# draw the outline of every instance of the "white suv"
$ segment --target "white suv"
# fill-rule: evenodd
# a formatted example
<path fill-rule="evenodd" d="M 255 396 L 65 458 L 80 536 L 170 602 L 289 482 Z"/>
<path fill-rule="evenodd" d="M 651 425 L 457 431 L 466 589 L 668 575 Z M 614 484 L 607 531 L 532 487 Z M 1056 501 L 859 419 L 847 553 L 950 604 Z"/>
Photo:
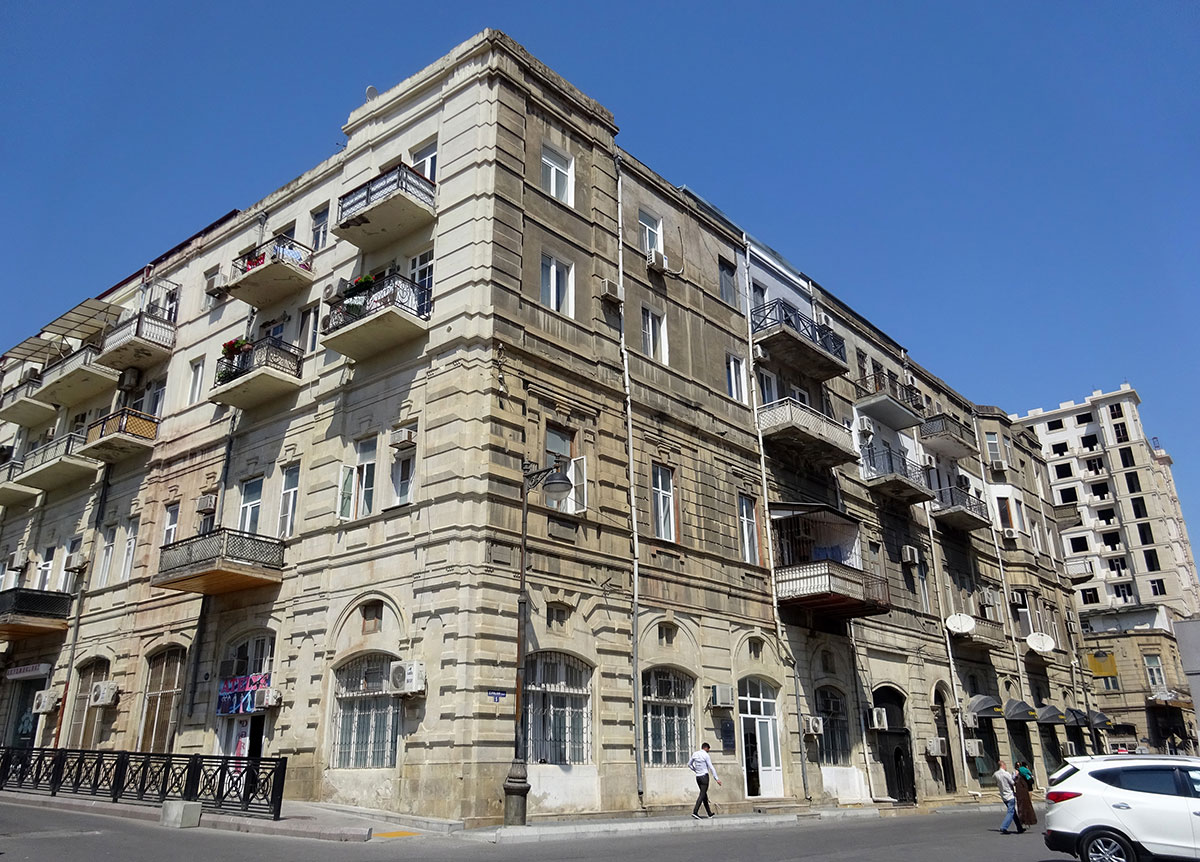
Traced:
<path fill-rule="evenodd" d="M 1136 862 L 1140 860 L 1165 858 L 1200 859 L 1200 758 L 1179 756 L 1114 755 L 1069 758 L 1067 764 L 1050 777 L 1047 795 L 1045 843 L 1049 850 L 1070 853 L 1087 862 Z"/>

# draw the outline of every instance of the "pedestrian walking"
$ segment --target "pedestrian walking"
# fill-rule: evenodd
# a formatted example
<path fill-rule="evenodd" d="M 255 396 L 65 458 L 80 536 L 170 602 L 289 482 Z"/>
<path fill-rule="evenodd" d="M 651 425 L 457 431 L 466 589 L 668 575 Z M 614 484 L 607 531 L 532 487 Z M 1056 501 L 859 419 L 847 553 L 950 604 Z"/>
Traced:
<path fill-rule="evenodd" d="M 1037 823 L 1036 813 L 1032 803 L 1031 792 L 1034 786 L 1032 772 L 1024 762 L 1017 762 L 1014 784 L 1014 793 L 1016 800 L 1015 808 L 1018 825 L 1018 832 Z"/>
<path fill-rule="evenodd" d="M 1006 804 L 1006 814 L 1000 829 L 1001 834 L 1008 834 L 1009 827 L 1015 823 L 1017 833 L 1023 832 L 1024 828 L 1016 816 L 1016 800 L 1014 782 L 1014 776 L 1006 770 L 1006 765 L 1004 761 L 1000 761 L 997 769 L 993 775 L 996 781 L 1001 800 Z"/>
<path fill-rule="evenodd" d="M 699 811 L 702 803 L 710 820 L 714 815 L 709 804 L 708 793 L 710 775 L 721 786 L 721 782 L 716 773 L 709 752 L 710 746 L 707 742 L 702 744 L 700 749 L 692 754 L 687 765 L 695 776 L 699 791 L 692 815 L 694 819 L 700 820 Z"/>

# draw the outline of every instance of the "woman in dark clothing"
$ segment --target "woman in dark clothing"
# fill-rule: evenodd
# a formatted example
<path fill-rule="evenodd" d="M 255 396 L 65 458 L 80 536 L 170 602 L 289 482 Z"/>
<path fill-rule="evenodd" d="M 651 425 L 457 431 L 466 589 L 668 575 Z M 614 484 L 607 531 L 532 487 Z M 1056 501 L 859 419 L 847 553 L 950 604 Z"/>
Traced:
<path fill-rule="evenodd" d="M 1032 781 L 1026 776 L 1031 774 L 1027 767 L 1022 769 L 1025 764 L 1019 763 L 1015 772 L 1014 791 L 1016 799 L 1016 815 L 1022 831 L 1026 828 L 1035 825 L 1037 821 L 1036 813 L 1033 806 L 1031 797 Z"/>

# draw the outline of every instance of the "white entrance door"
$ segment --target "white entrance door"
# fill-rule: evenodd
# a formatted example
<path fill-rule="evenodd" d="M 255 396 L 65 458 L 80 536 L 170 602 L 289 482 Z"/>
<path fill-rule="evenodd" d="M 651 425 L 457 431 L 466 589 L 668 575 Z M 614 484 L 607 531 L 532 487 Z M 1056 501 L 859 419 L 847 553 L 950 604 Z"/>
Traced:
<path fill-rule="evenodd" d="M 739 711 L 742 735 L 742 758 L 745 781 L 745 792 L 748 797 L 780 797 L 784 795 L 783 771 L 780 753 L 775 689 L 765 681 L 750 676 L 739 681 Z"/>

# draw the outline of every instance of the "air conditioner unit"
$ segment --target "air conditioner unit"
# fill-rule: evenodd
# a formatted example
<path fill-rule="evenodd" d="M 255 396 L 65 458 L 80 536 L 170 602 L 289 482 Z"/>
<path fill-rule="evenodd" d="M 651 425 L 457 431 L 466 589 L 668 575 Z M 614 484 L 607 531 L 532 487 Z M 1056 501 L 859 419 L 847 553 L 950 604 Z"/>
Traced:
<path fill-rule="evenodd" d="M 19 383 L 23 384 L 32 380 L 39 380 L 41 376 L 40 371 L 35 368 L 26 368 L 20 375 Z"/>
<path fill-rule="evenodd" d="M 1076 742 L 1072 740 L 1067 740 L 1065 743 L 1065 752 L 1067 757 L 1078 756 L 1078 746 Z"/>
<path fill-rule="evenodd" d="M 92 683 L 89 699 L 89 707 L 106 708 L 116 705 L 119 693 L 119 687 L 115 682 L 104 681 Z"/>
<path fill-rule="evenodd" d="M 129 392 L 136 388 L 140 381 L 141 373 L 139 368 L 131 367 L 123 370 L 120 374 L 117 384 L 117 390 L 124 392 Z"/>
<path fill-rule="evenodd" d="M 710 706 L 714 708 L 732 708 L 734 705 L 733 686 L 729 685 L 715 684 L 710 687 Z"/>
<path fill-rule="evenodd" d="M 668 265 L 668 261 L 666 255 L 662 252 L 653 248 L 646 253 L 646 264 L 649 271 L 661 273 L 666 272 Z"/>
<path fill-rule="evenodd" d="M 872 435 L 874 432 L 873 426 L 870 418 L 863 416 L 865 417 L 859 417 L 858 424 L 858 429 L 860 433 L 867 435 Z"/>
<path fill-rule="evenodd" d="M 280 706 L 282 702 L 282 694 L 279 690 L 270 688 L 260 688 L 253 691 L 253 708 L 256 712 Z"/>
<path fill-rule="evenodd" d="M 1007 540 L 1014 540 L 1018 538 L 1018 530 L 1014 528 L 1003 528 L 1003 538 Z"/>
<path fill-rule="evenodd" d="M 935 456 L 927 454 L 925 457 L 924 462 L 926 467 L 931 469 L 936 467 L 936 460 Z"/>
<path fill-rule="evenodd" d="M 977 728 L 979 725 L 979 717 L 977 713 L 969 711 L 965 711 L 962 715 L 962 724 L 964 728 Z"/>
<path fill-rule="evenodd" d="M 755 344 L 753 347 L 753 356 L 756 361 L 766 361 L 770 359 L 770 355 L 766 348 L 759 344 Z"/>
<path fill-rule="evenodd" d="M 1066 626 L 1068 633 L 1074 634 L 1078 632 L 1078 625 L 1076 621 L 1072 618 L 1067 618 L 1066 622 Z"/>
<path fill-rule="evenodd" d="M 389 667 L 389 689 L 392 694 L 409 696 L 424 693 L 426 688 L 426 670 L 424 662 L 411 660 L 392 662 Z"/>
<path fill-rule="evenodd" d="M 32 708 L 32 713 L 40 715 L 50 713 L 57 709 L 61 698 L 60 694 L 56 691 L 48 689 L 35 693 Z"/>
<path fill-rule="evenodd" d="M 1007 466 L 1004 460 L 994 459 L 996 460 L 991 460 L 990 465 L 992 471 L 998 472 L 1002 472 L 1006 470 Z"/>
<path fill-rule="evenodd" d="M 389 445 L 395 449 L 401 449 L 415 447 L 417 440 L 417 434 L 416 429 L 410 427 L 394 428 L 390 435 Z"/>
<path fill-rule="evenodd" d="M 325 302 L 330 305 L 336 305 L 343 301 L 350 286 L 350 282 L 345 279 L 340 279 L 335 283 L 331 283 L 326 285 L 323 290 L 322 297 Z"/>
<path fill-rule="evenodd" d="M 948 755 L 949 751 L 948 740 L 944 737 L 935 737 L 927 740 L 926 751 L 927 755 L 931 757 L 944 757 Z"/>
<path fill-rule="evenodd" d="M 1011 604 L 1014 606 L 1023 608 L 1027 606 L 1027 597 L 1024 590 L 1013 590 L 1010 594 Z"/>
<path fill-rule="evenodd" d="M 625 299 L 625 294 L 623 285 L 616 281 L 611 279 L 603 279 L 601 285 L 601 298 L 619 303 L 623 303 Z"/>
<path fill-rule="evenodd" d="M 983 740 L 975 739 L 968 739 L 964 741 L 966 750 L 968 756 L 976 757 L 980 757 L 984 755 Z"/>
<path fill-rule="evenodd" d="M 200 514 L 211 514 L 215 513 L 217 505 L 217 494 L 204 494 L 197 497 L 196 508 L 196 512 Z"/>
<path fill-rule="evenodd" d="M 84 570 L 87 566 L 85 555 L 81 552 L 77 551 L 67 555 L 64 566 L 65 570 L 71 572 L 79 572 Z"/>
<path fill-rule="evenodd" d="M 970 480 L 968 476 L 960 474 L 956 479 L 956 484 L 959 489 L 968 491 L 971 489 Z"/>
<path fill-rule="evenodd" d="M 821 325 L 827 327 L 832 327 L 831 319 L 829 315 L 823 312 L 819 312 L 817 316 L 817 322 Z"/>
<path fill-rule="evenodd" d="M 901 549 L 901 560 L 903 565 L 917 565 L 920 561 L 920 553 L 917 547 L 909 545 L 904 545 Z"/>
<path fill-rule="evenodd" d="M 225 277 L 223 273 L 218 272 L 215 276 L 211 285 L 206 286 L 205 290 L 206 294 L 214 298 L 223 298 L 227 293 L 225 285 Z"/>
<path fill-rule="evenodd" d="M 331 315 L 327 314 L 322 314 L 320 321 L 320 331 L 327 334 L 331 325 Z"/>
<path fill-rule="evenodd" d="M 870 708 L 868 715 L 868 727 L 872 730 L 887 730 L 889 726 L 886 709 L 881 707 Z"/>
<path fill-rule="evenodd" d="M 803 732 L 805 735 L 818 736 L 823 735 L 824 729 L 824 720 L 822 716 L 814 716 L 810 715 L 803 718 Z"/>

